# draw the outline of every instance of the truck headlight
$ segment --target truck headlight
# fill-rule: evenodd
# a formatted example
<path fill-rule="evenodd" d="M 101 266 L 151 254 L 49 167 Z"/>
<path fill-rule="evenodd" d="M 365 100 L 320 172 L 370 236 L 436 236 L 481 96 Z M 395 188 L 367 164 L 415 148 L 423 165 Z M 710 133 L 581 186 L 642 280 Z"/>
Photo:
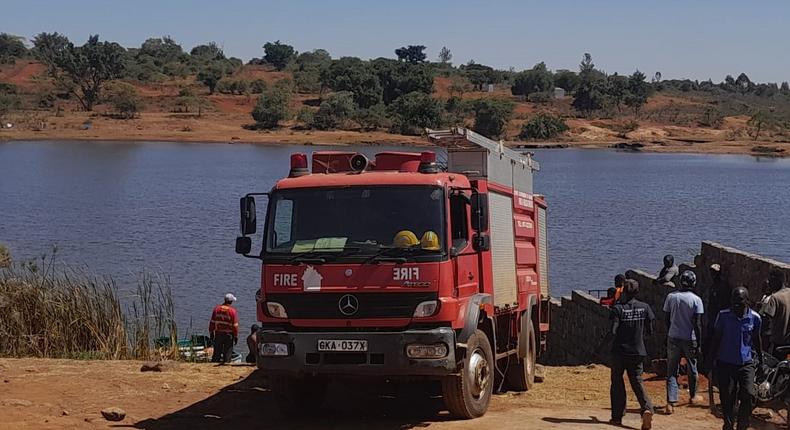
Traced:
<path fill-rule="evenodd" d="M 267 302 L 266 304 L 268 313 L 271 317 L 278 318 L 287 318 L 288 316 L 284 306 L 276 302 Z"/>
<path fill-rule="evenodd" d="M 289 351 L 288 344 L 284 343 L 265 342 L 260 344 L 259 348 L 261 356 L 266 357 L 285 356 L 289 356 Z"/>
<path fill-rule="evenodd" d="M 438 303 L 435 299 L 430 301 L 424 301 L 417 305 L 413 314 L 413 317 L 417 318 L 422 317 L 427 317 L 431 316 L 436 313 L 438 307 Z"/>
<path fill-rule="evenodd" d="M 438 343 L 434 344 L 409 344 L 406 348 L 406 354 L 408 358 L 421 359 L 437 359 L 446 357 L 448 352 L 448 348 L 446 344 L 442 343 Z"/>

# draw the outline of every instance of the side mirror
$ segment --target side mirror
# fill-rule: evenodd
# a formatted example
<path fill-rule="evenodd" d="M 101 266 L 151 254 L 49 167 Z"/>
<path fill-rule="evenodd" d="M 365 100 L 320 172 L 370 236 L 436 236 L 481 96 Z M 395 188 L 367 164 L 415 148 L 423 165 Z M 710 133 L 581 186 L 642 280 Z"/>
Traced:
<path fill-rule="evenodd" d="M 255 234 L 257 229 L 256 224 L 256 210 L 254 197 L 250 196 L 245 196 L 240 199 L 240 230 L 242 235 Z"/>
<path fill-rule="evenodd" d="M 236 253 L 244 255 L 249 254 L 251 250 L 252 243 L 251 238 L 242 236 L 236 238 L 235 249 Z"/>
<path fill-rule="evenodd" d="M 471 222 L 472 228 L 476 231 L 484 231 L 488 230 L 488 203 L 487 194 L 481 194 L 476 192 L 472 194 L 470 201 L 471 205 Z"/>
<path fill-rule="evenodd" d="M 472 243 L 473 249 L 477 252 L 481 252 L 490 250 L 490 237 L 485 234 L 478 233 L 474 235 L 472 239 Z"/>

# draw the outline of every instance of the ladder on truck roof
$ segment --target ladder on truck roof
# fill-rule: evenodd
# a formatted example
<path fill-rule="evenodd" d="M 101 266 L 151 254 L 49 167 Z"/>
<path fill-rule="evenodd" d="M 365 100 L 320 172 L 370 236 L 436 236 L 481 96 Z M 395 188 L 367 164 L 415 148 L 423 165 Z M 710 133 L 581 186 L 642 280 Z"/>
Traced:
<path fill-rule="evenodd" d="M 454 127 L 447 130 L 438 130 L 426 129 L 427 135 L 430 141 L 439 146 L 445 147 L 450 151 L 454 149 L 476 149 L 481 148 L 486 150 L 491 154 L 495 154 L 502 158 L 508 158 L 515 164 L 520 164 L 528 167 L 533 171 L 539 171 L 540 167 L 539 163 L 533 159 L 531 153 L 521 153 L 506 147 L 501 140 L 497 142 L 464 127 Z"/>

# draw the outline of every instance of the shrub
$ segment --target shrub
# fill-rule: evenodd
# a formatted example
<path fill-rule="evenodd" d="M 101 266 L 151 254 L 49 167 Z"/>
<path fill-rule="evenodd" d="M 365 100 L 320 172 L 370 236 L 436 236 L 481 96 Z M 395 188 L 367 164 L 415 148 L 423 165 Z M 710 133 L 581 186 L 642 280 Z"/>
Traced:
<path fill-rule="evenodd" d="M 250 84 L 250 89 L 253 94 L 261 94 L 265 92 L 267 88 L 267 86 L 266 82 L 262 79 L 254 79 Z"/>
<path fill-rule="evenodd" d="M 256 128 L 265 129 L 271 129 L 279 126 L 279 122 L 287 119 L 289 111 L 288 107 L 290 99 L 290 93 L 277 89 L 273 89 L 259 97 L 258 101 L 251 114 L 256 123 Z"/>
<path fill-rule="evenodd" d="M 144 105 L 138 97 L 136 88 L 133 86 L 124 82 L 111 82 L 105 90 L 105 95 L 107 102 L 113 106 L 119 116 L 124 119 L 129 119 L 134 118 Z"/>
<path fill-rule="evenodd" d="M 341 91 L 330 95 L 322 102 L 312 121 L 311 126 L 320 130 L 329 130 L 344 126 L 347 120 L 351 118 L 354 114 L 356 109 L 353 93 L 348 91 Z"/>
<path fill-rule="evenodd" d="M 297 124 L 295 128 L 302 129 L 307 129 L 311 127 L 313 123 L 314 119 L 314 113 L 313 109 L 305 106 L 300 109 L 297 113 L 295 119 Z"/>
<path fill-rule="evenodd" d="M 569 129 L 566 123 L 562 118 L 549 114 L 543 113 L 539 113 L 522 126 L 519 136 L 523 140 L 534 139 L 547 139 L 556 137 Z"/>
<path fill-rule="evenodd" d="M 475 120 L 473 128 L 475 132 L 482 134 L 488 137 L 494 138 L 502 136 L 505 130 L 506 125 L 512 116 L 514 104 L 508 100 L 494 99 L 479 99 L 474 101 L 472 106 L 475 116 Z"/>
<path fill-rule="evenodd" d="M 526 99 L 530 102 L 535 103 L 546 103 L 550 102 L 553 98 L 553 94 L 549 92 L 535 92 L 528 95 Z"/>
<path fill-rule="evenodd" d="M 390 107 L 393 115 L 393 124 L 391 128 L 392 131 L 407 135 L 417 135 L 421 134 L 424 128 L 438 128 L 442 123 L 442 107 L 439 101 L 435 100 L 429 95 L 422 92 L 415 91 L 404 95 L 395 100 Z"/>
<path fill-rule="evenodd" d="M 368 131 L 384 128 L 388 128 L 392 126 L 392 122 L 388 115 L 386 107 L 382 104 L 378 104 L 366 109 L 358 109 L 354 115 L 354 119 L 360 126 L 363 130 Z"/>

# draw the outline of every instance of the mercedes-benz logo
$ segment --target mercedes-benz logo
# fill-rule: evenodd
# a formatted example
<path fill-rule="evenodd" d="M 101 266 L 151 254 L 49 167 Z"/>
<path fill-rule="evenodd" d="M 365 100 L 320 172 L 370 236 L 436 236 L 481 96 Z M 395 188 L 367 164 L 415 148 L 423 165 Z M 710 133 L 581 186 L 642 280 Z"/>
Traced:
<path fill-rule="evenodd" d="M 351 316 L 357 313 L 359 306 L 358 299 L 352 295 L 348 294 L 341 297 L 338 303 L 338 307 L 341 313 L 346 316 Z"/>

